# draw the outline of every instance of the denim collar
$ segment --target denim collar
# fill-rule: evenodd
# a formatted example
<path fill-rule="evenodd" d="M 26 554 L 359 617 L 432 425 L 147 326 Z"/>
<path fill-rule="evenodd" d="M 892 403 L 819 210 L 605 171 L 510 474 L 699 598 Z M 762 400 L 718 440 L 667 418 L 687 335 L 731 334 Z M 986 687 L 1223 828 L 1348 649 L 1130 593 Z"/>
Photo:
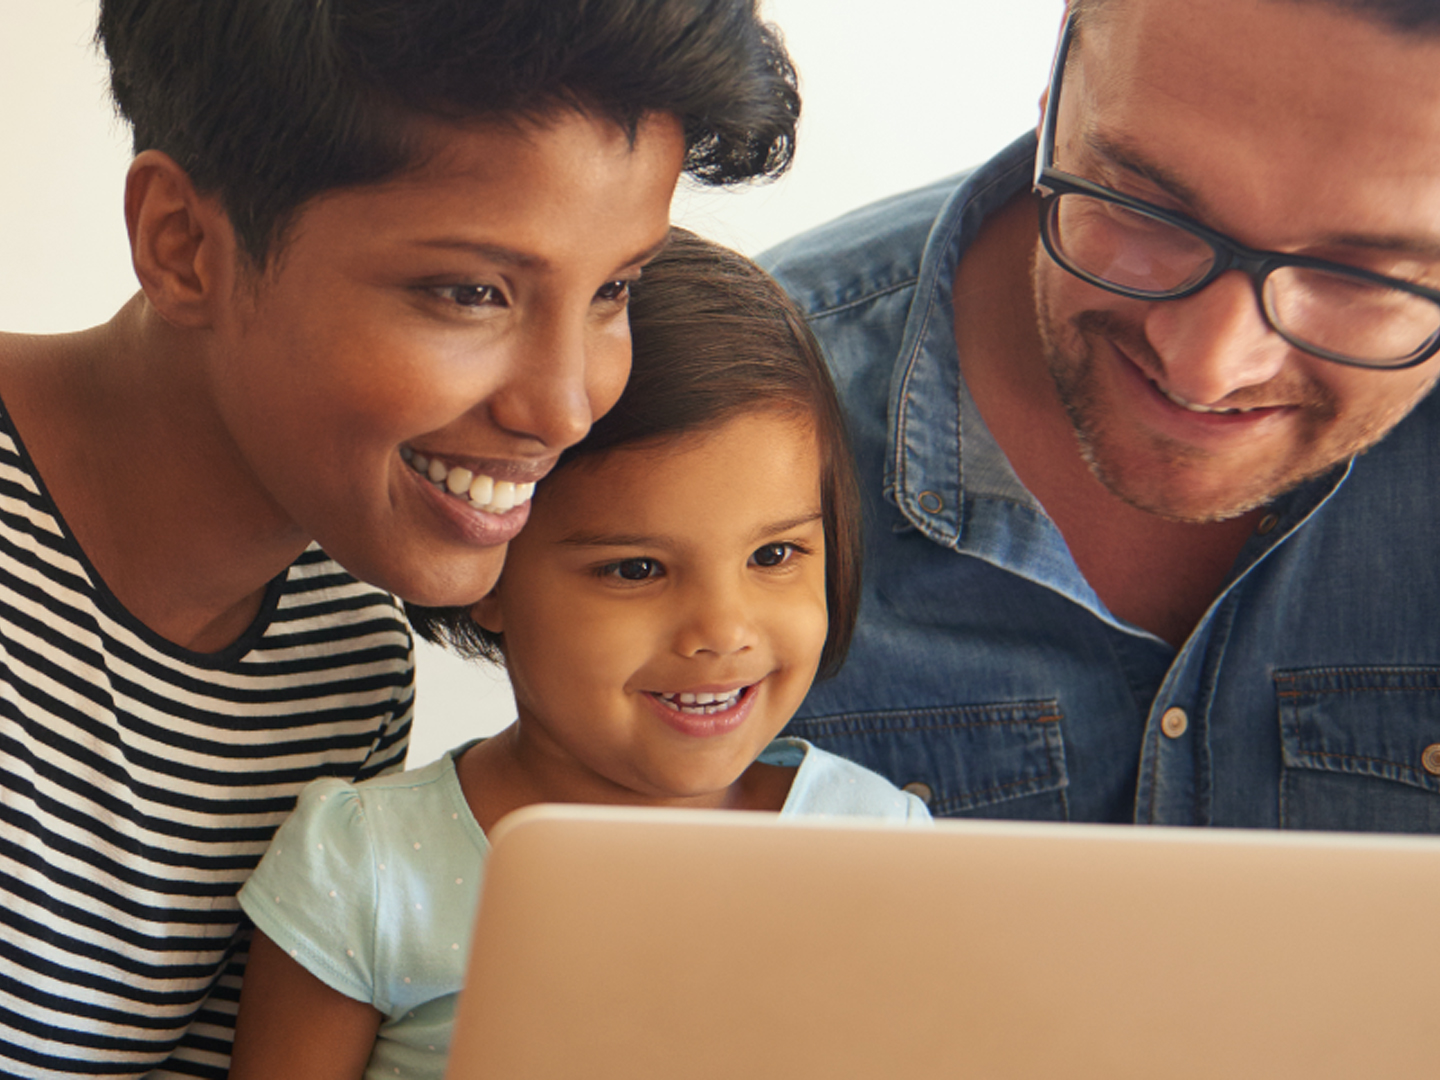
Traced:
<path fill-rule="evenodd" d="M 1032 183 L 1036 142 L 1033 132 L 1021 137 L 984 165 L 964 177 L 942 207 L 928 236 L 890 385 L 884 491 L 910 525 L 937 544 L 980 558 L 1067 596 L 1118 628 L 1136 633 L 1136 629 L 1110 615 L 1078 570 L 1060 533 L 1037 500 L 1020 481 L 984 423 L 960 375 L 954 325 L 952 287 L 959 260 L 978 235 L 986 219 Z M 1243 549 L 1218 605 L 1232 587 L 1329 500 L 1351 470 L 1348 462 L 1276 499 L 1270 507 L 1274 520 Z"/>

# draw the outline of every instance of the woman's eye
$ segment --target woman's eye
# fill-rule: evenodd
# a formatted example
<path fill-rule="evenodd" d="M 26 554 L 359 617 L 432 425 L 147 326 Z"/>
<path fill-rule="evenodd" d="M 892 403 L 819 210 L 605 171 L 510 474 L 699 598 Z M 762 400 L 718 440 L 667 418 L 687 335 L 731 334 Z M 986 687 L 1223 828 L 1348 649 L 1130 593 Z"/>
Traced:
<path fill-rule="evenodd" d="M 789 560 L 796 550 L 796 546 L 789 543 L 775 543 L 765 545 L 757 549 L 751 556 L 751 561 L 757 566 L 771 568 L 782 565 Z"/>
<path fill-rule="evenodd" d="M 468 308 L 490 306 L 504 306 L 504 297 L 496 287 L 487 285 L 465 284 L 459 285 L 442 286 L 436 289 L 437 294 L 459 306 Z"/>
<path fill-rule="evenodd" d="M 616 562 L 602 568 L 602 574 L 634 582 L 649 580 L 663 575 L 663 568 L 657 560 L 649 558 L 633 558 Z"/>
<path fill-rule="evenodd" d="M 625 280 L 618 280 L 606 284 L 597 291 L 596 298 L 606 302 L 620 302 L 628 299 L 632 282 Z"/>

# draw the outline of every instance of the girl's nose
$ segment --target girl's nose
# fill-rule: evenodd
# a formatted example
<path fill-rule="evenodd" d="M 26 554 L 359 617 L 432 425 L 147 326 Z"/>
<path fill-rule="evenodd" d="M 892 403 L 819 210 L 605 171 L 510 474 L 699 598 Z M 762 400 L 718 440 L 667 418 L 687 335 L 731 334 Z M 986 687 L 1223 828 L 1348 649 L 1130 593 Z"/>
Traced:
<path fill-rule="evenodd" d="M 727 656 L 746 651 L 755 644 L 755 628 L 739 590 L 709 588 L 704 590 L 694 590 L 687 600 L 683 616 L 676 633 L 674 647 L 676 652 L 685 657 L 698 657 L 704 655 Z"/>
<path fill-rule="evenodd" d="M 1250 281 L 1243 273 L 1231 272 L 1222 275 L 1200 292 L 1183 300 L 1153 303 L 1145 321 L 1146 337 L 1164 365 L 1164 389 L 1198 405 L 1216 406 L 1235 391 L 1264 384 L 1279 374 L 1293 349 L 1265 323 Z"/>

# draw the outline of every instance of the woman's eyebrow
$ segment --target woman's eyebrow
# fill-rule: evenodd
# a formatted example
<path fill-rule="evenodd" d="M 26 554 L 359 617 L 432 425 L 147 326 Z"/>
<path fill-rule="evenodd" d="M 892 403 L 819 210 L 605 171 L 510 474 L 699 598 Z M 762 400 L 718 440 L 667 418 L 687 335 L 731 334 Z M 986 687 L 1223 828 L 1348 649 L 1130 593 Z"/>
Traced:
<path fill-rule="evenodd" d="M 429 249 L 445 251 L 456 251 L 480 257 L 497 264 L 525 269 L 549 270 L 552 265 L 550 261 L 532 253 L 503 245 L 476 240 L 468 240 L 461 237 L 438 237 L 418 241 L 416 246 Z M 668 235 L 622 261 L 621 267 L 644 265 L 656 257 L 668 242 Z"/>

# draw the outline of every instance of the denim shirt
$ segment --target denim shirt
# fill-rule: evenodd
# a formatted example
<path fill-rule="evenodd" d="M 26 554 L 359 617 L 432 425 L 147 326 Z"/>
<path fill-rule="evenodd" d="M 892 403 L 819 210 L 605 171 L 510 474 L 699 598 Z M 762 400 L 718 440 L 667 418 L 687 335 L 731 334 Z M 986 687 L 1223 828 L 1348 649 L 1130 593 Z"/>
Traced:
<path fill-rule="evenodd" d="M 762 260 L 805 310 L 826 351 L 849 415 L 865 501 L 866 576 L 859 628 L 842 674 L 812 690 L 789 731 L 856 760 L 926 798 L 935 815 L 1317 829 L 1440 831 L 1440 396 L 1432 395 L 1371 451 L 1275 499 L 1203 618 L 1180 650 L 1108 612 L 1077 568 L 1061 535 L 995 444 L 960 378 L 950 290 L 958 261 L 986 217 L 1031 183 L 1035 141 L 1028 135 L 975 172 L 883 201 L 777 247 Z"/>

